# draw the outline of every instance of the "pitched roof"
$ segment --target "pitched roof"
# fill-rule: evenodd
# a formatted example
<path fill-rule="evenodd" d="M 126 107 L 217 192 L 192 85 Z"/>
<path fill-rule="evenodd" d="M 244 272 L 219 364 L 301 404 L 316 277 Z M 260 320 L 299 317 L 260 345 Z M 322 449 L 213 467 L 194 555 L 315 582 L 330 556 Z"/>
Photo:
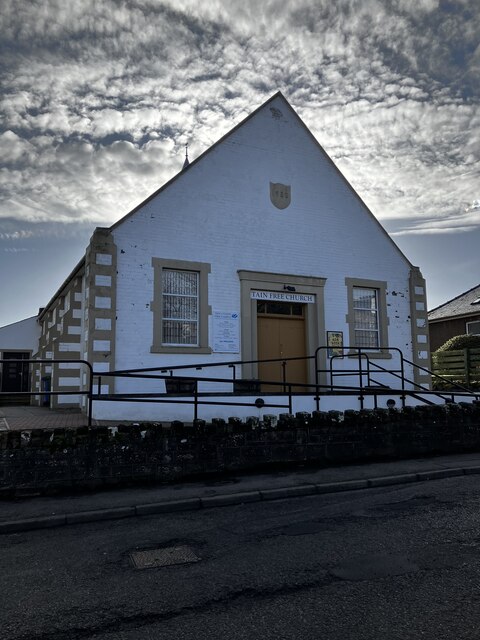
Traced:
<path fill-rule="evenodd" d="M 129 212 L 114 223 L 110 228 L 111 231 L 122 224 L 151 200 L 165 190 L 195 165 L 201 161 L 206 155 L 210 153 L 243 125 L 253 117 L 277 97 L 281 97 L 292 111 L 293 111 L 298 119 L 299 117 L 280 91 L 278 91 L 252 112 L 197 157 L 193 160 L 188 162 L 187 166 L 184 165 L 182 170 L 176 174 L 159 188 L 151 194 L 144 200 L 137 205 Z"/>
<path fill-rule="evenodd" d="M 435 321 L 457 316 L 478 315 L 480 314 L 480 284 L 435 308 L 428 313 L 428 317 L 429 321 Z"/>
<path fill-rule="evenodd" d="M 285 104 L 314 142 L 317 147 L 329 162 L 333 169 L 341 178 L 367 213 L 374 221 L 385 235 L 395 249 L 407 263 L 410 267 L 414 267 L 411 262 L 395 242 L 333 161 L 320 144 L 313 134 L 287 100 L 280 90 L 278 91 L 235 126 L 194 160 L 184 164 L 183 169 L 136 206 L 128 213 L 122 217 L 109 227 L 110 232 L 122 224 L 146 204 L 166 189 L 199 162 L 208 154 L 274 100 L 279 97 L 283 100 Z M 77 274 L 85 263 L 85 256 L 83 256 L 73 270 L 52 297 L 48 303 L 38 315 L 39 322 L 66 286 Z"/>
<path fill-rule="evenodd" d="M 183 170 L 179 172 L 154 192 L 136 206 L 128 213 L 115 222 L 110 228 L 111 231 L 122 224 L 151 200 L 165 190 L 173 183 L 179 179 L 188 171 L 227 139 L 247 122 L 253 118 L 262 110 L 274 100 L 280 98 L 293 116 L 299 121 L 301 125 L 327 160 L 333 169 L 339 176 L 353 194 L 365 211 L 374 221 L 385 236 L 410 267 L 414 267 L 410 261 L 386 230 L 343 174 L 323 148 L 310 130 L 290 104 L 281 91 L 278 91 L 252 112 L 214 143 L 195 159 L 189 162 L 187 166 L 184 165 Z"/>
<path fill-rule="evenodd" d="M 40 322 L 51 306 L 55 301 L 61 294 L 63 290 L 68 284 L 78 273 L 85 264 L 85 254 L 77 264 L 72 271 L 63 282 L 49 301 L 39 312 L 38 317 L 38 321 Z"/>
<path fill-rule="evenodd" d="M 14 325 L 19 324 L 23 322 L 30 321 L 37 318 L 37 315 L 33 315 L 35 316 L 30 316 L 26 318 L 24 318 L 20 320 L 9 323 L 6 325 L 0 326 L 0 329 L 4 329 L 8 327 L 12 327 Z"/>

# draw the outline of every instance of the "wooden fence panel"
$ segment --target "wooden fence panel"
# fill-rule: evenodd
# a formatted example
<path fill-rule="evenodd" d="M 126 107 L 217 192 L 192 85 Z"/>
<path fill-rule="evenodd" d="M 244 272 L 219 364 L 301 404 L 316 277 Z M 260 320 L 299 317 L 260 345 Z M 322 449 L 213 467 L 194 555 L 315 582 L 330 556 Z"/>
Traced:
<path fill-rule="evenodd" d="M 480 381 L 480 348 L 466 349 L 447 351 L 432 356 L 432 372 L 449 379 L 469 384 L 474 381 Z"/>

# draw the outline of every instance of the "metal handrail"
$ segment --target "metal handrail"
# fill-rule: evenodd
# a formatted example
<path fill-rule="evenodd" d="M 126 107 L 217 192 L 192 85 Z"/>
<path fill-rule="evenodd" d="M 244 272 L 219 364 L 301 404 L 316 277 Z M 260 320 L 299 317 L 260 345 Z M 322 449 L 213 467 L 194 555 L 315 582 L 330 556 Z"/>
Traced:
<path fill-rule="evenodd" d="M 41 394 L 50 396 L 67 395 L 86 395 L 88 399 L 88 426 L 91 426 L 93 401 L 124 401 L 193 404 L 195 420 L 198 418 L 198 407 L 203 404 L 212 405 L 247 406 L 286 408 L 291 414 L 293 407 L 293 396 L 315 394 L 316 407 L 319 411 L 320 395 L 344 395 L 359 394 L 360 406 L 363 410 L 365 396 L 374 396 L 374 403 L 377 408 L 377 397 L 394 393 L 400 395 L 404 407 L 407 394 L 415 397 L 420 390 L 424 396 L 431 395 L 446 400 L 445 394 L 430 390 L 405 376 L 405 366 L 409 365 L 440 379 L 447 379 L 405 358 L 401 350 L 395 347 L 342 347 L 342 355 L 336 354 L 329 357 L 329 369 L 321 369 L 319 365 L 319 355 L 332 347 L 322 346 L 317 348 L 313 355 L 296 357 L 197 363 L 168 366 L 127 369 L 105 372 L 95 372 L 91 364 L 85 360 L 57 359 L 0 359 L 0 363 L 7 362 L 21 362 L 36 365 L 49 365 L 61 363 L 75 363 L 86 365 L 89 371 L 88 387 L 86 391 L 54 391 L 18 392 L 18 395 L 33 396 Z M 278 391 L 258 393 L 262 395 L 287 396 L 287 404 L 269 403 L 258 397 L 253 403 L 207 400 L 208 395 L 225 395 L 221 392 L 200 392 L 198 388 L 199 383 L 231 383 L 235 395 L 235 384 L 239 381 L 235 367 L 248 364 L 271 363 L 280 363 L 282 370 L 281 381 L 273 381 L 252 379 L 256 384 L 277 387 Z M 172 397 L 172 392 L 146 393 L 101 393 L 101 378 L 114 377 L 153 380 L 190 380 L 193 385 L 188 399 L 180 399 L 182 392 Z M 308 361 L 313 359 L 315 363 L 315 383 L 297 382 L 287 379 L 287 366 L 290 361 Z M 215 367 L 227 367 L 232 369 L 232 378 L 208 377 L 194 375 L 173 375 L 182 371 L 207 369 Z M 396 352 L 399 356 L 399 368 L 388 369 L 372 361 L 370 352 Z M 372 388 L 372 370 L 388 374 L 401 381 L 402 385 L 401 389 L 393 389 L 384 385 L 380 388 Z M 356 359 L 359 366 L 355 369 L 334 370 L 334 361 L 346 357 Z M 334 384 L 334 377 L 358 375 L 359 385 L 346 385 Z M 451 394 L 453 400 L 455 395 L 473 397 L 478 400 L 480 395 L 461 385 L 455 384 L 459 391 Z M 330 384 L 320 384 L 320 376 L 323 372 L 330 375 Z M 98 380 L 98 393 L 94 394 L 94 379 Z M 405 389 L 406 384 L 412 385 L 414 389 Z M 302 391 L 293 391 L 297 387 L 302 387 Z M 366 376 L 367 384 L 363 384 Z"/>
<path fill-rule="evenodd" d="M 291 358 L 275 358 L 263 360 L 243 360 L 203 363 L 124 370 L 101 373 L 105 376 L 171 380 L 189 380 L 194 384 L 189 396 L 193 398 L 195 419 L 198 415 L 199 404 L 239 406 L 280 407 L 287 408 L 287 406 L 274 403 L 267 403 L 261 398 L 248 403 L 215 400 L 211 401 L 204 399 L 211 395 L 218 395 L 218 392 L 198 392 L 198 382 L 226 383 L 230 382 L 234 385 L 236 381 L 236 365 L 266 362 L 279 362 L 282 367 L 282 381 L 255 380 L 260 385 L 279 387 L 279 392 L 272 392 L 272 395 L 288 395 L 288 411 L 292 411 L 293 388 L 314 389 L 317 410 L 319 410 L 320 394 L 333 393 L 340 395 L 358 393 L 361 407 L 364 408 L 364 400 L 367 395 L 374 395 L 375 408 L 377 405 L 377 397 L 394 393 L 400 393 L 403 407 L 407 395 L 415 396 L 414 390 L 405 389 L 405 383 L 411 384 L 415 387 L 422 386 L 405 376 L 405 363 L 418 366 L 405 358 L 399 348 L 358 348 L 344 347 L 348 356 L 357 358 L 359 362 L 359 369 L 343 370 L 335 375 L 359 374 L 359 386 L 332 384 L 332 378 L 334 373 L 332 362 L 334 355 L 330 360 L 330 385 L 320 384 L 319 374 L 328 371 L 320 369 L 318 365 L 319 352 L 330 347 L 319 347 L 313 356 L 306 356 Z M 95 400 L 111 400 L 145 402 L 155 402 L 191 404 L 192 400 L 181 400 L 168 393 L 126 393 L 93 396 Z M 315 384 L 289 381 L 286 376 L 286 368 L 289 361 L 315 359 Z M 400 361 L 399 368 L 389 369 L 380 366 L 369 358 L 368 350 L 376 352 L 381 351 L 393 351 L 399 354 Z M 396 391 L 384 385 L 380 388 L 370 389 L 372 381 L 372 368 L 394 376 L 402 381 L 402 388 Z M 199 370 L 214 367 L 232 367 L 232 379 L 213 377 L 185 375 L 175 375 L 173 373 L 195 369 Z M 423 395 L 431 395 L 446 399 L 441 394 L 422 387 Z M 478 397 L 465 387 L 460 394 Z M 307 394 L 307 391 L 295 392 L 295 395 Z M 363 377 L 367 375 L 367 386 L 363 382 Z M 366 363 L 366 368 L 361 367 L 364 359 Z M 168 371 L 170 375 L 163 375 Z"/>
<path fill-rule="evenodd" d="M 202 404 L 215 405 L 242 406 L 273 407 L 287 409 L 291 414 L 293 406 L 293 395 L 300 395 L 300 391 L 296 393 L 292 389 L 299 387 L 311 389 L 311 393 L 316 393 L 318 389 L 317 385 L 311 383 L 287 381 L 258 380 L 259 384 L 282 388 L 277 392 L 271 392 L 272 395 L 286 395 L 288 399 L 288 404 L 269 403 L 260 398 L 248 403 L 243 402 L 211 401 L 200 399 L 210 395 L 219 395 L 218 392 L 198 392 L 198 382 L 217 383 L 229 383 L 234 385 L 237 380 L 228 380 L 224 378 L 191 376 L 174 376 L 162 374 L 153 374 L 143 375 L 139 372 L 133 373 L 126 373 L 125 371 L 117 375 L 121 377 L 138 379 L 159 380 L 187 380 L 193 383 L 193 389 L 189 392 L 189 396 L 193 396 L 194 414 L 194 419 L 198 418 L 198 406 Z M 192 404 L 192 400 L 183 400 L 173 399 L 184 394 L 180 392 L 174 396 L 167 392 L 158 392 L 142 393 L 136 392 L 108 394 L 100 394 L 101 385 L 99 380 L 98 385 L 99 393 L 92 396 L 94 400 L 104 401 L 111 400 L 120 401 L 153 402 L 177 404 Z M 102 372 L 102 376 L 115 377 L 118 372 Z M 343 387 L 344 391 L 353 391 L 353 388 Z M 311 395 L 304 391 L 302 395 Z M 264 392 L 260 395 L 270 395 Z"/>
<path fill-rule="evenodd" d="M 67 359 L 26 359 L 0 358 L 0 364 L 16 362 L 35 365 L 48 365 L 66 363 L 76 363 L 86 365 L 89 371 L 88 387 L 86 391 L 79 390 L 77 391 L 49 391 L 11 392 L 18 396 L 32 397 L 39 395 L 50 396 L 69 395 L 86 395 L 88 400 L 88 405 L 87 416 L 88 422 L 87 426 L 91 426 L 92 422 L 93 404 L 93 379 L 94 375 L 91 363 L 82 359 L 75 360 Z M 0 395 L 8 395 L 9 392 L 0 392 Z"/>
<path fill-rule="evenodd" d="M 333 381 L 335 373 L 333 369 L 333 360 L 346 357 L 358 359 L 358 368 L 350 373 L 358 374 L 359 382 L 358 386 L 360 405 L 362 409 L 364 408 L 365 388 L 363 382 L 363 376 L 367 376 L 368 387 L 371 382 L 369 353 L 381 353 L 395 351 L 400 355 L 401 377 L 404 386 L 405 382 L 409 382 L 405 377 L 404 373 L 403 354 L 401 350 L 395 347 L 386 347 L 382 346 L 376 347 L 359 347 L 347 345 L 340 347 L 342 354 L 336 354 L 330 357 L 330 381 L 333 389 L 334 388 Z M 319 346 L 315 352 L 315 359 L 316 381 L 318 382 L 320 373 L 325 372 L 325 370 L 320 369 L 318 362 L 319 355 L 326 350 L 332 349 L 328 346 Z M 364 373 L 362 366 L 362 358 L 366 359 L 366 369 Z M 340 375 L 345 375 L 347 371 L 343 370 Z M 319 399 L 317 399 L 317 411 L 319 407 Z M 402 403 L 404 407 L 404 399 L 402 396 Z"/>
<path fill-rule="evenodd" d="M 425 393 L 432 394 L 445 399 L 443 394 L 429 390 L 405 375 L 405 364 L 410 365 L 415 368 L 425 371 L 433 377 L 443 379 L 443 377 L 436 374 L 404 357 L 403 353 L 398 347 L 360 347 L 344 346 L 341 351 L 346 353 L 342 357 L 356 358 L 359 362 L 358 368 L 333 372 L 333 361 L 337 356 L 330 357 L 330 370 L 321 369 L 318 363 L 319 353 L 332 348 L 328 346 L 319 346 L 313 355 L 297 357 L 248 360 L 237 360 L 217 362 L 208 362 L 137 369 L 127 369 L 101 374 L 123 377 L 146 377 L 145 373 L 158 371 L 169 372 L 172 377 L 173 372 L 216 367 L 227 367 L 232 368 L 232 381 L 236 381 L 236 366 L 248 364 L 270 363 L 277 362 L 282 364 L 282 384 L 285 388 L 288 384 L 286 370 L 289 361 L 307 361 L 313 359 L 315 363 L 315 388 L 317 397 L 321 389 L 329 386 L 331 392 L 338 390 L 350 390 L 359 392 L 361 403 L 367 391 L 362 378 L 367 375 L 368 387 L 372 381 L 371 370 L 372 366 L 377 370 L 391 375 L 402 381 L 402 388 L 398 391 L 407 393 L 406 384 L 410 384 Z M 372 352 L 397 353 L 399 357 L 399 369 L 387 369 L 372 361 L 369 356 Z M 332 378 L 336 376 L 343 376 L 357 374 L 359 378 L 359 387 L 334 384 Z M 320 373 L 330 373 L 330 385 L 321 385 L 318 378 Z M 456 385 L 457 389 L 465 394 L 477 398 L 478 394 L 461 385 Z M 226 382 L 226 379 L 211 379 L 190 375 L 189 378 L 197 377 L 199 381 L 211 381 Z M 293 386 L 311 387 L 306 383 L 299 383 Z M 261 380 L 256 380 L 260 384 L 274 384 Z M 362 366 L 362 357 L 366 362 L 366 370 Z M 368 396 L 373 391 L 368 388 Z M 319 398 L 317 398 L 317 407 L 318 409 Z"/>
<path fill-rule="evenodd" d="M 118 370 L 114 372 L 110 372 L 108 373 L 118 375 L 123 374 L 138 373 L 160 371 L 164 372 L 181 370 L 194 369 L 200 370 L 200 369 L 216 367 L 233 367 L 237 365 L 256 364 L 262 363 L 283 362 L 314 359 L 315 355 L 310 355 L 308 356 L 300 356 L 296 357 L 247 360 L 234 360 L 230 361 L 194 363 L 185 365 L 162 366 L 154 367 Z"/>
<path fill-rule="evenodd" d="M 359 387 L 361 408 L 363 408 L 364 393 L 363 376 L 367 375 L 368 384 L 372 383 L 371 370 L 372 365 L 377 370 L 388 374 L 401 380 L 402 382 L 402 406 L 405 406 L 405 394 L 409 392 L 405 388 L 405 384 L 409 384 L 415 387 L 424 394 L 427 393 L 446 400 L 445 395 L 451 395 L 452 401 L 456 394 L 454 389 L 451 394 L 447 394 L 431 390 L 405 376 L 405 364 L 409 365 L 417 369 L 425 372 L 434 378 L 450 382 L 448 379 L 412 361 L 405 357 L 400 349 L 396 347 L 357 347 L 345 346 L 341 348 L 342 350 L 342 355 L 335 355 L 330 358 L 330 381 L 333 389 L 333 376 L 346 375 L 353 373 L 358 373 L 359 379 Z M 388 352 L 395 352 L 399 355 L 400 361 L 400 370 L 392 369 L 388 369 L 371 360 L 371 359 L 365 351 L 375 353 Z M 338 372 L 333 372 L 333 359 L 342 357 L 354 357 L 358 358 L 359 366 L 355 371 L 345 370 Z M 478 400 L 480 395 L 461 385 L 454 383 L 454 388 L 467 395 L 472 396 Z M 318 356 L 320 352 L 331 347 L 325 346 L 321 346 L 315 351 L 316 373 L 316 380 L 318 383 L 318 374 L 324 371 L 318 367 Z M 367 364 L 367 371 L 363 374 L 362 365 L 362 360 L 363 356 L 366 360 Z M 343 356 L 344 350 L 348 352 Z"/>

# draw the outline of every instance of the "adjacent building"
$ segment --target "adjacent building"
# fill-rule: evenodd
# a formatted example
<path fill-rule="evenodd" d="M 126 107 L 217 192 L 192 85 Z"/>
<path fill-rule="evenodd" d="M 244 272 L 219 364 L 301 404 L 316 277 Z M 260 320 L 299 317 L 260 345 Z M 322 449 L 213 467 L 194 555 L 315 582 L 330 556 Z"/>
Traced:
<path fill-rule="evenodd" d="M 459 335 L 474 334 L 480 335 L 480 285 L 478 285 L 433 309 L 428 314 L 428 318 L 432 353 L 451 338 Z"/>
<path fill-rule="evenodd" d="M 16 392 L 30 392 L 30 382 L 29 367 L 27 363 L 37 351 L 40 332 L 36 316 L 31 317 L 0 328 L 0 392 L 8 395 L 3 398 L 11 402 Z M 28 403 L 28 399 L 24 396 L 24 401 Z M 22 399 L 16 397 L 17 401 Z"/>

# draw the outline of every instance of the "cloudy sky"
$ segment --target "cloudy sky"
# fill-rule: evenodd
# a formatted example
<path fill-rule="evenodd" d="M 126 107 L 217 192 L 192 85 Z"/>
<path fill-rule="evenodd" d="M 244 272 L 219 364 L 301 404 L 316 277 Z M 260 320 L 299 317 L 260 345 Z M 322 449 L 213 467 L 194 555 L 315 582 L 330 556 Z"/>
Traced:
<path fill-rule="evenodd" d="M 81 257 L 95 226 L 110 226 L 182 168 L 185 142 L 192 160 L 279 89 L 281 90 L 350 182 L 413 263 L 420 266 L 428 282 L 430 309 L 480 282 L 480 2 L 470 0 L 138 0 L 3 0 L 0 16 L 0 326 L 34 314 L 44 305 Z"/>

